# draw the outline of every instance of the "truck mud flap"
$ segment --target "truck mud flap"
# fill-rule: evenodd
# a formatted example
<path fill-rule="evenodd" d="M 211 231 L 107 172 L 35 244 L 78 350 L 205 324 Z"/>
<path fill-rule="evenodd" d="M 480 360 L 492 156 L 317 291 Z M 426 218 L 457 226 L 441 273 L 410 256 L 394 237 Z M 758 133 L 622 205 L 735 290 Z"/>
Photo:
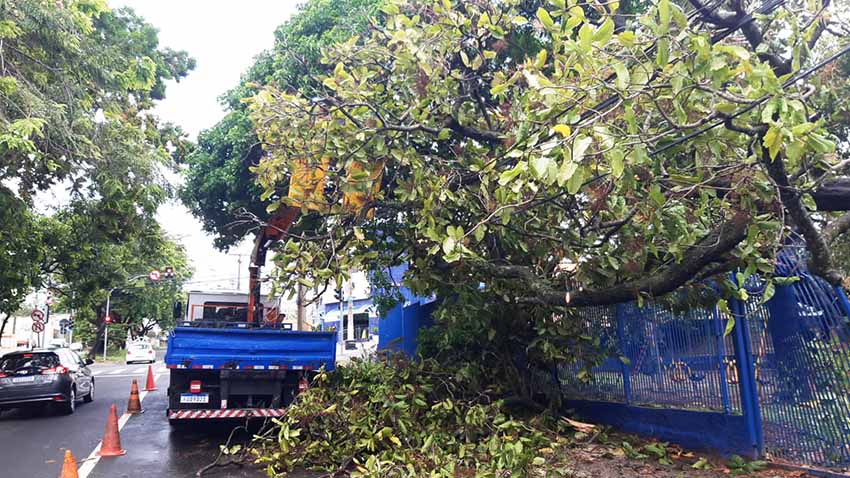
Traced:
<path fill-rule="evenodd" d="M 189 410 L 168 410 L 168 418 L 171 420 L 207 419 L 222 419 L 241 418 L 256 417 L 260 418 L 279 417 L 285 415 L 286 409 L 276 408 L 255 408 L 253 409 L 240 409 L 202 410 L 195 409 Z"/>

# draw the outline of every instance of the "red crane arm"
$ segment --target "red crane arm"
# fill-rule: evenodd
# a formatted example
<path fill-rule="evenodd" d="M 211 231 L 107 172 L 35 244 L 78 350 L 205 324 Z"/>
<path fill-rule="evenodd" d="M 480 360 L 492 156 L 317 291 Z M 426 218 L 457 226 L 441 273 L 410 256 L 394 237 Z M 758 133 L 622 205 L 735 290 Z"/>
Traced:
<path fill-rule="evenodd" d="M 248 323 L 256 322 L 262 323 L 262 317 L 260 272 L 266 261 L 266 253 L 269 247 L 285 235 L 300 213 L 300 208 L 294 207 L 283 207 L 269 219 L 268 223 L 257 233 L 249 266 L 249 280 Z"/>

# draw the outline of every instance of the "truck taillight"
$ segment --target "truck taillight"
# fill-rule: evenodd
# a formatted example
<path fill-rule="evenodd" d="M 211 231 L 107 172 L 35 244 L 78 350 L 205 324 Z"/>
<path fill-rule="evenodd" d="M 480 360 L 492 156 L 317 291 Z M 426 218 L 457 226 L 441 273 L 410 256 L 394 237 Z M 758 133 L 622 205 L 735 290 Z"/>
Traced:
<path fill-rule="evenodd" d="M 304 377 L 302 376 L 298 384 L 298 389 L 299 393 L 305 392 L 309 388 L 309 384 L 308 380 Z"/>
<path fill-rule="evenodd" d="M 199 380 L 192 380 L 190 383 L 190 388 L 189 386 L 190 393 L 200 393 L 201 391 L 201 381 Z"/>

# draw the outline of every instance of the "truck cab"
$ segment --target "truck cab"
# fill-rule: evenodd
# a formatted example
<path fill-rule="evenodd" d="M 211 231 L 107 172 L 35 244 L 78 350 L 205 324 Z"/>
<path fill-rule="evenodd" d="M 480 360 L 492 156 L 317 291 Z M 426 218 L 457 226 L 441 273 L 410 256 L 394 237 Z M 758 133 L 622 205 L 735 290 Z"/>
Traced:
<path fill-rule="evenodd" d="M 168 419 L 172 424 L 190 420 L 281 416 L 297 394 L 307 388 L 312 377 L 318 369 L 333 370 L 336 358 L 336 338 L 333 332 L 294 331 L 296 322 L 281 312 L 278 302 L 261 295 L 256 314 L 250 314 L 249 294 L 191 291 L 189 295 L 185 314 L 169 337 L 165 362 L 170 374 Z"/>

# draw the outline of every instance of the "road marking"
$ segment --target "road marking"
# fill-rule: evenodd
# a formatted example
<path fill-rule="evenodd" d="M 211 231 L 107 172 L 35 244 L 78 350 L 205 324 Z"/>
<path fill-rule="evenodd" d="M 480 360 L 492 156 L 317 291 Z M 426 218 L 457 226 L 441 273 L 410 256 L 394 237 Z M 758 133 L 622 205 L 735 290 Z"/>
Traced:
<path fill-rule="evenodd" d="M 97 378 L 101 379 L 124 378 L 140 378 L 140 377 L 144 378 L 144 374 L 136 374 L 126 373 L 128 374 L 115 375 L 111 375 L 107 374 L 96 376 Z M 158 375 L 160 374 L 156 374 L 154 375 Z"/>
<path fill-rule="evenodd" d="M 116 375 L 121 373 L 125 371 L 127 369 L 124 367 L 117 369 L 108 373 L 108 375 Z"/>
<path fill-rule="evenodd" d="M 103 441 L 100 441 L 88 457 L 84 460 L 78 470 L 78 478 L 87 478 L 102 457 L 98 455 Z M 119 432 L 126 424 L 132 415 L 125 412 L 118 420 L 118 428 Z M 143 401 L 149 392 L 147 391 L 141 391 L 139 395 L 140 404 Z M 155 375 L 154 379 L 155 381 L 162 375 Z"/>

